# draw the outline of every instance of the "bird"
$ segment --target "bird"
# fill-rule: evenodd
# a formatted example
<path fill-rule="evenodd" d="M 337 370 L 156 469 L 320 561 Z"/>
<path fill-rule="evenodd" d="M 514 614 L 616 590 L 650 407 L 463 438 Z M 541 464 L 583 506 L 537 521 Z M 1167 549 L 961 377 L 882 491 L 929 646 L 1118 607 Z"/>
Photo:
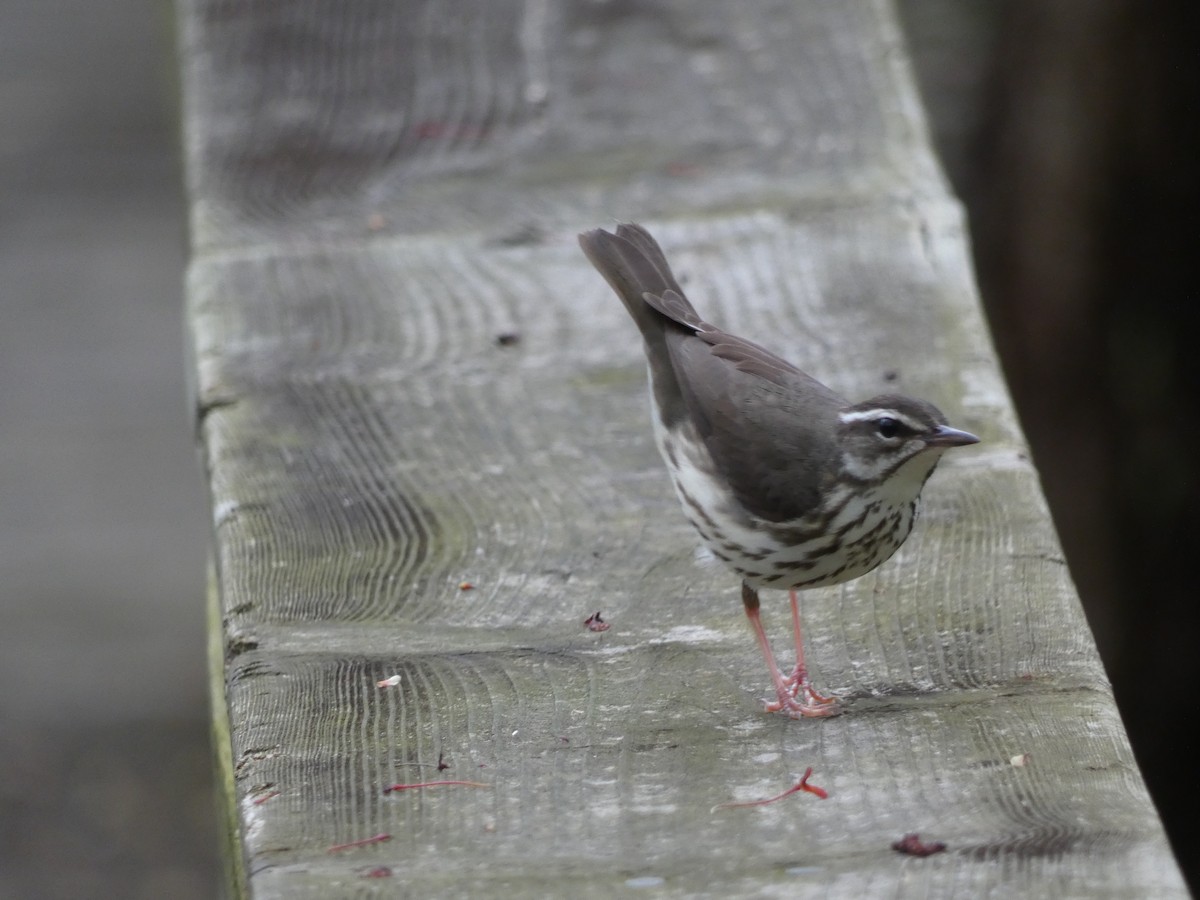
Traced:
<path fill-rule="evenodd" d="M 794 718 L 831 716 L 842 712 L 838 698 L 817 693 L 805 663 L 798 590 L 843 583 L 870 572 L 893 555 L 912 531 L 922 489 L 946 450 L 979 442 L 974 434 L 951 427 L 942 412 L 926 401 L 888 392 L 854 404 L 794 365 L 757 344 L 724 331 L 701 318 L 680 287 L 659 244 L 642 225 L 626 223 L 609 232 L 599 228 L 578 235 L 582 252 L 618 295 L 640 331 L 647 361 L 653 434 L 683 511 L 709 552 L 740 577 L 743 606 L 776 692 L 765 708 Z M 796 664 L 786 678 L 778 666 L 761 619 L 759 590 L 789 590 Z"/>

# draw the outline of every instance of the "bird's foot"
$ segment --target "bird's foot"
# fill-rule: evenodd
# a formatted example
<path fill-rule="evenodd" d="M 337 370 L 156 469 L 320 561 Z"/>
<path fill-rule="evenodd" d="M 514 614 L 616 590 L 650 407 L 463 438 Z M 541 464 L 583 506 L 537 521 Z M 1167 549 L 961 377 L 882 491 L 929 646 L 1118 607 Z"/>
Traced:
<path fill-rule="evenodd" d="M 776 701 L 765 701 L 766 712 L 783 712 L 794 718 L 817 717 L 831 717 L 841 713 L 841 709 L 836 699 L 818 694 L 806 681 L 788 687 L 783 691 L 779 692 Z"/>
<path fill-rule="evenodd" d="M 812 686 L 809 680 L 806 668 L 801 663 L 797 663 L 791 674 L 786 678 L 784 683 L 791 692 L 792 696 L 796 697 L 801 694 L 810 701 L 818 705 L 836 704 L 836 698 L 818 693 Z"/>

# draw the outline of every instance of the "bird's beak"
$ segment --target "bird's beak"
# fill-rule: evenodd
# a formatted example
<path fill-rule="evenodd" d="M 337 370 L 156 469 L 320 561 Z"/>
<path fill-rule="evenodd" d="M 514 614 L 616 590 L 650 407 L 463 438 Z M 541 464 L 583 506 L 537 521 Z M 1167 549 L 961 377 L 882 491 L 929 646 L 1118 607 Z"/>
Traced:
<path fill-rule="evenodd" d="M 980 439 L 973 434 L 944 425 L 939 425 L 929 437 L 925 438 L 926 447 L 955 447 L 979 443 Z"/>

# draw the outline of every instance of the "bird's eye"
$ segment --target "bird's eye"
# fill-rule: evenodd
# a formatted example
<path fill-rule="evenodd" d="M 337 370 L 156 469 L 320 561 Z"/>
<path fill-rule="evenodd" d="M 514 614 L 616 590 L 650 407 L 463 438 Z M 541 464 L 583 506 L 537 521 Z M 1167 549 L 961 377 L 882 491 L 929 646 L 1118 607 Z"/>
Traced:
<path fill-rule="evenodd" d="M 895 437 L 899 434 L 900 428 L 900 424 L 896 419 L 889 417 L 881 417 L 875 421 L 878 432 L 883 438 L 888 439 Z"/>

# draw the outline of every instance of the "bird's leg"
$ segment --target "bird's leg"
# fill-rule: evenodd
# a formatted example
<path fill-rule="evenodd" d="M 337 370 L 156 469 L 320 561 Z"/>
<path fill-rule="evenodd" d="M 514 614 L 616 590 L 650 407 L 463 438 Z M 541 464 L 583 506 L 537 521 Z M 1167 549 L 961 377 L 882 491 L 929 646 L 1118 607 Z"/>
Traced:
<path fill-rule="evenodd" d="M 835 698 L 827 697 L 816 692 L 809 681 L 805 661 L 798 591 L 792 588 L 789 593 L 792 616 L 794 640 L 796 651 L 796 663 L 792 674 L 784 681 L 794 696 L 803 695 L 807 701 L 815 705 L 832 704 L 836 703 Z"/>
<path fill-rule="evenodd" d="M 767 665 L 776 691 L 777 700 L 766 704 L 767 711 L 782 711 L 793 717 L 822 717 L 836 715 L 839 711 L 835 702 L 818 696 L 808 687 L 791 687 L 784 678 L 776 662 L 760 618 L 758 593 L 748 584 L 743 582 L 742 597 L 747 616 Z"/>

